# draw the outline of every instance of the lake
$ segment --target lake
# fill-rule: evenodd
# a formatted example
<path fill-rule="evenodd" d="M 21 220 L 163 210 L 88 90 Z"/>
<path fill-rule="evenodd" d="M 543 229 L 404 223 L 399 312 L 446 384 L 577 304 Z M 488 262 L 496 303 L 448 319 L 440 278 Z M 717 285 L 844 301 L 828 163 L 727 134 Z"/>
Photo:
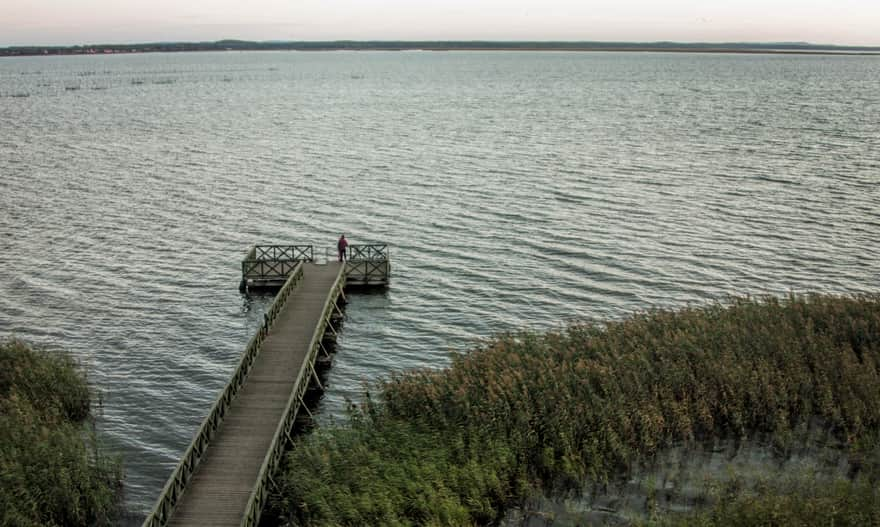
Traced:
<path fill-rule="evenodd" d="M 0 338 L 19 337 L 46 347 L 70 350 L 87 366 L 91 382 L 103 393 L 98 428 L 126 465 L 126 503 L 135 524 L 146 514 L 259 324 L 272 297 L 239 295 L 240 260 L 255 243 L 314 244 L 322 256 L 343 232 L 352 243 L 385 242 L 391 245 L 393 283 L 384 293 L 351 296 L 319 417 L 325 425 L 344 418 L 345 399 L 356 399 L 365 385 L 402 369 L 444 367 L 451 352 L 463 351 L 497 332 L 558 327 L 570 321 L 616 318 L 645 309 L 703 304 L 736 295 L 874 291 L 880 290 L 880 57 L 708 54 L 511 52 L 229 52 L 0 59 Z"/>

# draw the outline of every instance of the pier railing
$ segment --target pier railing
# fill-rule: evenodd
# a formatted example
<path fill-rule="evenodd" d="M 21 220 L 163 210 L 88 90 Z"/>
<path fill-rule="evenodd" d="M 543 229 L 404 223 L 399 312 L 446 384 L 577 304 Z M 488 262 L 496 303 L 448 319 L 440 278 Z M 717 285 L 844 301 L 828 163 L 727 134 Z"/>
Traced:
<path fill-rule="evenodd" d="M 387 244 L 363 244 L 359 245 L 349 245 L 347 249 L 348 249 L 347 259 L 351 261 L 387 261 L 389 258 L 389 250 Z"/>
<path fill-rule="evenodd" d="M 390 251 L 387 244 L 366 244 L 362 245 L 349 245 L 345 267 L 349 285 L 388 285 L 390 276 Z"/>
<path fill-rule="evenodd" d="M 303 398 L 313 376 L 317 380 L 317 374 L 315 370 L 315 362 L 325 333 L 328 327 L 335 332 L 330 322 L 334 312 L 342 313 L 337 302 L 339 297 L 344 297 L 343 291 L 347 276 L 341 272 L 337 277 L 325 300 L 322 313 L 314 331 L 309 345 L 306 363 L 307 367 L 300 369 L 296 382 L 285 407 L 284 419 L 279 422 L 267 454 L 261 466 L 257 485 L 250 494 L 242 525 L 248 527 L 258 527 L 260 516 L 268 498 L 270 478 L 280 464 L 286 444 L 290 441 L 290 431 L 300 406 L 305 407 Z"/>
<path fill-rule="evenodd" d="M 303 269 L 301 261 L 290 274 L 284 285 L 278 293 L 266 314 L 259 330 L 250 341 L 242 355 L 238 365 L 230 380 L 217 398 L 208 415 L 204 420 L 178 465 L 167 481 L 154 508 L 143 523 L 143 527 L 161 527 L 166 526 L 206 451 L 210 443 L 220 426 L 233 400 L 245 382 L 249 372 L 273 323 L 282 309 L 291 292 L 303 278 Z"/>
<path fill-rule="evenodd" d="M 242 263 L 242 277 L 250 279 L 259 279 L 284 277 L 288 275 L 298 263 L 314 261 L 313 245 L 272 245 L 270 246 L 253 246 Z"/>
<path fill-rule="evenodd" d="M 268 245 L 264 246 L 258 245 L 252 248 L 253 258 L 257 260 L 283 260 L 314 261 L 313 245 Z"/>

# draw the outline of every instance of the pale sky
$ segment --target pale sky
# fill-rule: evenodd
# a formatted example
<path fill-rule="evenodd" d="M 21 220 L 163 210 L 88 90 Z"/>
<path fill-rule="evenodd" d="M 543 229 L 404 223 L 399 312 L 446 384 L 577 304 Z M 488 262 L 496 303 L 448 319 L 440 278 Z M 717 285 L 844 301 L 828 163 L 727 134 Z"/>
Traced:
<path fill-rule="evenodd" d="M 880 46 L 880 0 L 443 0 L 429 1 L 407 0 L 0 0 L 0 46 L 21 45 L 61 45 L 234 39 L 255 40 L 503 40 L 750 42 L 808 41 L 814 43 Z"/>

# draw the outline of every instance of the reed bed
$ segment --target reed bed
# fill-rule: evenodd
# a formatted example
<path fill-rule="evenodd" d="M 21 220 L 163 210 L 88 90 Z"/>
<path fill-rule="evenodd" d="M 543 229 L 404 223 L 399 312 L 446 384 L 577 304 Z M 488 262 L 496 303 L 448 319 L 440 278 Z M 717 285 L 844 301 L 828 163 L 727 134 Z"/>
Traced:
<path fill-rule="evenodd" d="M 737 486 L 725 490 L 708 510 L 672 515 L 643 523 L 640 527 L 778 527 L 801 526 L 870 527 L 880 526 L 880 490 L 869 477 L 860 477 L 853 480 L 842 480 L 827 482 L 801 478 L 782 483 L 759 484 L 756 488 L 743 491 Z"/>
<path fill-rule="evenodd" d="M 34 349 L 21 341 L 0 342 L 0 525 L 19 526 L 74 526 L 110 525 L 117 508 L 121 477 L 120 461 L 101 453 L 89 419 L 92 397 L 84 372 L 69 355 Z"/>
<path fill-rule="evenodd" d="M 876 446 L 880 433 L 880 296 L 793 295 L 785 298 L 733 299 L 724 304 L 641 313 L 620 321 L 578 324 L 546 333 L 524 332 L 501 335 L 472 351 L 454 356 L 447 369 L 413 371 L 394 375 L 354 408 L 348 426 L 319 430 L 299 442 L 288 457 L 272 509 L 279 518 L 307 525 L 483 525 L 498 520 L 506 507 L 538 488 L 551 491 L 583 486 L 584 481 L 603 482 L 625 473 L 633 463 L 648 463 L 659 450 L 684 443 L 731 438 L 762 438 L 784 450 L 816 421 L 849 451 L 854 473 L 877 483 Z"/>

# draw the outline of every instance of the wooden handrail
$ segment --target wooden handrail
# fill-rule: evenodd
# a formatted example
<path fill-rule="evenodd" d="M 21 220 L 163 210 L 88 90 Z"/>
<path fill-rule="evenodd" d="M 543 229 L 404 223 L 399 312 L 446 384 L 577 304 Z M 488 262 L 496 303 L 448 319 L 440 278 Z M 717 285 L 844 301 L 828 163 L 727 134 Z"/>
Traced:
<path fill-rule="evenodd" d="M 363 260 L 372 261 L 384 261 L 389 259 L 389 249 L 387 244 L 357 244 L 357 245 L 348 245 L 348 259 L 354 261 L 359 261 Z"/>
<path fill-rule="evenodd" d="M 301 260 L 268 260 L 251 259 L 242 261 L 242 278 L 276 278 L 286 276 L 293 266 L 303 261 Z"/>
<path fill-rule="evenodd" d="M 253 249 L 253 255 L 249 254 L 246 259 L 280 261 L 278 260 L 299 261 L 314 261 L 314 251 L 312 245 L 256 245 Z"/>

